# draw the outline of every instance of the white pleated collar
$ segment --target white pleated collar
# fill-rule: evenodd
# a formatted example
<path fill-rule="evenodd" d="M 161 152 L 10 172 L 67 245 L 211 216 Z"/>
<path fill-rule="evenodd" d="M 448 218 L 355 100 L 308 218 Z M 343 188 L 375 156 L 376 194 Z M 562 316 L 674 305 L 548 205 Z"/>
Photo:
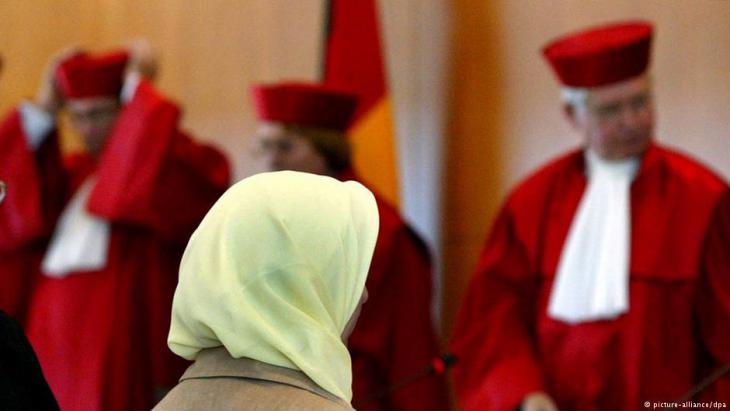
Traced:
<path fill-rule="evenodd" d="M 630 186 L 637 173 L 640 162 L 638 158 L 616 161 L 605 161 L 590 150 L 585 150 L 585 158 L 588 183 L 573 220 L 561 254 L 548 306 L 548 314 L 551 318 L 573 324 L 615 318 L 629 310 L 628 289 L 630 258 L 630 212 Z"/>

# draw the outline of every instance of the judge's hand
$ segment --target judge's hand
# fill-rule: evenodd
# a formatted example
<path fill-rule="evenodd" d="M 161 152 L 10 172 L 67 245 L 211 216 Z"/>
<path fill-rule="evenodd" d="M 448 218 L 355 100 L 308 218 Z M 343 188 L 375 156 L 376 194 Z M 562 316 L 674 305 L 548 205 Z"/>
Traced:
<path fill-rule="evenodd" d="M 159 70 L 159 54 L 146 39 L 137 39 L 130 42 L 127 46 L 127 50 L 129 54 L 129 61 L 127 65 L 127 75 L 135 74 L 153 83 L 157 77 Z"/>
<path fill-rule="evenodd" d="M 72 56 L 81 52 L 80 47 L 72 46 L 61 50 L 52 56 L 49 60 L 44 70 L 34 101 L 37 106 L 50 114 L 55 115 L 61 107 L 63 100 L 57 85 L 56 72 L 59 65 Z"/>
<path fill-rule="evenodd" d="M 527 395 L 524 400 L 522 404 L 521 411 L 559 411 L 556 405 L 549 395 L 543 392 L 534 392 Z"/>

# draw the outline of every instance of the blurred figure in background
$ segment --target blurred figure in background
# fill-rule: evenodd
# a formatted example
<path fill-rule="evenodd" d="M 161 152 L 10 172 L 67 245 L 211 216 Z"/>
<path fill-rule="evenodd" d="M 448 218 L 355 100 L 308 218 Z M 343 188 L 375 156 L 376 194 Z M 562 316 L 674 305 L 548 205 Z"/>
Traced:
<path fill-rule="evenodd" d="M 730 191 L 726 182 L 694 159 L 654 143 L 654 106 L 651 77 L 647 72 L 653 26 L 643 22 L 627 22 L 594 28 L 556 40 L 543 51 L 563 84 L 567 119 L 584 138 L 583 147 L 554 160 L 521 183 L 509 196 L 494 225 L 462 307 L 452 346 L 463 361 L 453 370 L 459 399 L 464 411 L 512 411 L 521 405 L 523 411 L 640 410 L 648 403 L 676 401 L 720 365 L 730 362 Z M 730 402 L 730 379 L 726 375 L 695 399 Z"/>
<path fill-rule="evenodd" d="M 371 396 L 423 370 L 439 352 L 431 314 L 432 277 L 430 256 L 426 246 L 402 219 L 396 210 L 376 194 L 380 220 L 380 231 L 367 283 L 369 298 L 348 343 L 353 363 L 353 406 L 360 411 L 443 411 L 449 408 L 445 381 L 442 376 L 429 376 L 378 398 Z M 351 150 L 346 134 L 357 104 L 355 96 L 318 84 L 282 83 L 255 87 L 252 93 L 259 123 L 255 139 L 258 157 L 266 171 L 291 170 L 330 176 L 343 180 L 358 180 L 351 166 Z"/>
<path fill-rule="evenodd" d="M 49 410 L 58 410 L 58 406 L 44 378 L 36 356 L 19 323 L 0 309 L 0 409 L 7 411 L 34 410 L 42 411 Z M 7 188 L 4 181 L 0 178 L 0 207 L 5 197 Z M 2 59 L 0 55 L 0 74 L 2 71 Z M 0 262 L 0 271 L 4 270 L 1 262 Z"/>
<path fill-rule="evenodd" d="M 145 79 L 156 71 L 154 56 L 144 44 L 137 44 L 129 49 L 97 55 L 69 48 L 50 60 L 34 101 L 25 101 L 0 124 L 0 176 L 12 187 L 0 212 L 0 253 L 3 264 L 0 306 L 21 318 L 50 385 L 63 410 L 142 410 L 152 408 L 158 391 L 173 386 L 185 365 L 168 351 L 165 342 L 179 260 L 191 231 L 229 183 L 228 161 L 216 150 L 194 142 L 178 128 L 181 110 L 163 96 Z M 62 156 L 58 147 L 57 118 L 62 108 L 68 113 L 71 123 L 83 141 L 86 153 Z"/>
<path fill-rule="evenodd" d="M 255 175 L 236 184 L 215 204 L 191 238 L 181 262 L 180 281 L 175 293 L 168 346 L 178 355 L 196 362 L 185 372 L 180 382 L 155 409 L 175 411 L 221 410 L 314 411 L 352 410 L 351 361 L 344 341 L 354 325 L 365 295 L 364 287 L 378 232 L 378 211 L 373 195 L 359 183 L 305 173 L 283 171 Z"/>

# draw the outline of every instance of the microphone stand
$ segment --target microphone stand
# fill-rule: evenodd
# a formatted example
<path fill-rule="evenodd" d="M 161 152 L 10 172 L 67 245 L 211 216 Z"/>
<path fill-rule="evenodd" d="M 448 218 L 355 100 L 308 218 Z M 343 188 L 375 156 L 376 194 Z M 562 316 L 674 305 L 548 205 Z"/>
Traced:
<path fill-rule="evenodd" d="M 454 354 L 447 353 L 434 358 L 431 363 L 418 372 L 402 379 L 368 395 L 361 400 L 353 403 L 353 407 L 360 408 L 370 404 L 387 396 L 415 382 L 432 375 L 439 375 L 443 374 L 457 362 L 458 358 Z"/>
<path fill-rule="evenodd" d="M 690 400 L 703 391 L 711 385 L 722 377 L 730 372 L 730 362 L 725 364 L 717 369 L 711 374 L 703 379 L 697 384 L 690 389 L 678 402 L 684 402 Z"/>

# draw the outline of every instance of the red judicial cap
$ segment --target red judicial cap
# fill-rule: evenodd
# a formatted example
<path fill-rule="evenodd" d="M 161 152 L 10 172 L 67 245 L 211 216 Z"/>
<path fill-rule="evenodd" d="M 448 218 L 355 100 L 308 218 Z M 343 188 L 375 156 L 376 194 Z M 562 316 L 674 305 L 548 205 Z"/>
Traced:
<path fill-rule="evenodd" d="M 118 95 L 122 88 L 125 68 L 128 58 L 127 51 L 116 51 L 100 55 L 91 55 L 84 53 L 77 54 L 67 59 L 58 66 L 56 73 L 57 82 L 60 91 L 65 98 L 80 98 L 104 96 Z"/>
<path fill-rule="evenodd" d="M 325 85 L 315 84 L 286 82 L 282 83 L 254 86 L 251 91 L 254 105 L 259 120 L 277 122 L 309 127 L 332 129 L 345 132 L 351 123 L 358 103 L 357 96 Z"/>
<path fill-rule="evenodd" d="M 563 84 L 572 87 L 595 87 L 614 83 L 637 76 L 645 72 L 649 62 L 653 27 L 650 23 L 641 21 L 630 21 L 596 27 L 563 36 L 553 41 L 543 48 L 544 55 Z"/>

